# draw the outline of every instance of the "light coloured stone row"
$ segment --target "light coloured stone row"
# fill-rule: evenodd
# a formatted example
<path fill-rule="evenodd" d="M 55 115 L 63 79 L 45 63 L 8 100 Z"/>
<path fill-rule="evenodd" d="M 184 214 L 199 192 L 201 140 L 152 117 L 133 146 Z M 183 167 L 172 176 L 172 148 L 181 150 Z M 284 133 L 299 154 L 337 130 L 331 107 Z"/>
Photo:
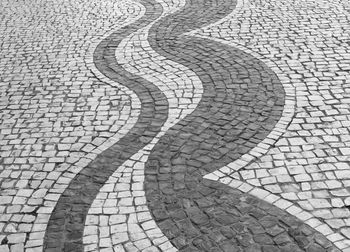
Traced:
<path fill-rule="evenodd" d="M 97 44 L 105 34 L 135 20 L 143 10 L 132 1 L 47 1 L 37 0 L 29 2 L 1 1 L 3 21 L 0 26 L 1 47 L 0 54 L 1 59 L 0 68 L 1 75 L 0 84 L 0 184 L 1 188 L 0 199 L 0 251 L 41 251 L 46 226 L 51 213 L 60 195 L 75 175 L 100 153 L 125 135 L 137 119 L 140 109 L 140 103 L 136 95 L 130 90 L 105 78 L 93 68 L 92 55 Z"/>
<path fill-rule="evenodd" d="M 283 85 L 290 83 L 291 90 L 295 89 L 296 105 L 294 114 L 290 119 L 286 133 L 278 124 L 271 134 L 277 136 L 266 143 L 266 139 L 259 147 L 261 153 L 252 158 L 248 155 L 239 161 L 205 177 L 216 180 L 220 179 L 227 184 L 240 189 L 242 183 L 262 189 L 265 193 L 255 195 L 261 198 L 276 197 L 287 202 L 285 206 L 292 207 L 290 212 L 322 233 L 340 249 L 344 251 L 350 251 L 350 193 L 348 189 L 350 181 L 349 157 L 350 151 L 350 116 L 349 73 L 350 53 L 348 47 L 350 20 L 348 8 L 343 1 L 317 1 L 313 0 L 303 1 L 278 1 L 242 1 L 235 13 L 213 25 L 197 32 L 197 36 L 212 38 L 242 49 L 267 63 L 279 76 Z"/>
<path fill-rule="evenodd" d="M 168 118 L 161 131 L 150 143 L 127 161 L 115 172 L 101 189 L 90 209 L 84 232 L 85 251 L 93 251 L 97 250 L 116 251 L 177 251 L 157 226 L 150 213 L 146 203 L 144 188 L 144 166 L 153 147 L 166 132 L 171 127 L 193 111 L 199 102 L 203 92 L 201 81 L 192 71 L 181 65 L 167 59 L 155 52 L 150 46 L 147 39 L 150 27 L 159 19 L 183 7 L 186 1 L 182 0 L 178 1 L 158 0 L 163 7 L 163 14 L 148 26 L 133 33 L 121 42 L 116 52 L 117 61 L 129 72 L 142 77 L 156 85 L 166 95 L 169 105 L 169 113 Z"/>
<path fill-rule="evenodd" d="M 144 166 L 150 152 L 146 150 L 141 150 L 129 160 L 119 167 L 102 188 L 90 208 L 85 225 L 83 242 L 85 251 L 176 251 L 175 249 L 154 222 L 146 204 L 145 193 L 143 189 L 144 173 Z"/>

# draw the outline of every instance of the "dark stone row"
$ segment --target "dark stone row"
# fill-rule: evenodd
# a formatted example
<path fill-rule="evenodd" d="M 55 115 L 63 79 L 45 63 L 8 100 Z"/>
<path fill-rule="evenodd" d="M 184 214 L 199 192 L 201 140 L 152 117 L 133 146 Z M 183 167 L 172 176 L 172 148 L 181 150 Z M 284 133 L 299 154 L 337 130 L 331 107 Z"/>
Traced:
<path fill-rule="evenodd" d="M 56 205 L 49 221 L 45 236 L 44 245 L 44 251 L 83 251 L 82 239 L 85 221 L 89 209 L 100 189 L 117 168 L 152 140 L 160 130 L 168 116 L 168 103 L 166 97 L 156 86 L 142 78 L 133 75 L 126 71 L 116 62 L 115 51 L 121 40 L 137 30 L 145 26 L 158 17 L 162 12 L 162 7 L 158 4 L 147 4 L 147 12 L 143 17 L 134 23 L 123 28 L 115 32 L 101 42 L 96 49 L 94 53 L 94 63 L 99 71 L 112 80 L 124 85 L 136 93 L 141 102 L 141 110 L 139 118 L 133 128 L 119 141 L 111 147 L 102 153 L 98 155 L 96 159 L 76 175 L 62 195 Z"/>
<path fill-rule="evenodd" d="M 163 18 L 154 24 L 149 33 L 149 41 L 153 49 L 165 57 L 189 68 L 196 73 L 203 83 L 204 92 L 203 97 L 195 111 L 169 130 L 154 147 L 146 164 L 145 188 L 148 206 L 157 224 L 173 245 L 181 251 L 306 251 L 332 251 L 333 247 L 324 236 L 304 224 L 295 217 L 252 196 L 243 193 L 220 183 L 203 179 L 204 174 L 212 172 L 237 159 L 253 148 L 269 134 L 281 116 L 284 103 L 284 90 L 276 75 L 264 64 L 241 50 L 209 40 L 187 36 L 182 34 L 194 29 L 214 22 L 230 13 L 236 5 L 235 0 L 188 0 L 186 6 L 178 12 Z"/>

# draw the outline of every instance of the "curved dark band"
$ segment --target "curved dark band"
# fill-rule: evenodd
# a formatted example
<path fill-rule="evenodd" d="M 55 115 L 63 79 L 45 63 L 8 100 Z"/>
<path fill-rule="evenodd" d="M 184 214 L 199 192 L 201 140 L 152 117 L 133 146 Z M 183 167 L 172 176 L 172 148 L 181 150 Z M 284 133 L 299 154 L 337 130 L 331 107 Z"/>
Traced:
<path fill-rule="evenodd" d="M 251 196 L 246 195 L 219 183 L 203 180 L 202 176 L 236 159 L 252 148 L 268 134 L 281 115 L 283 100 L 283 90 L 276 76 L 262 63 L 241 51 L 208 40 L 183 37 L 183 33 L 213 22 L 231 12 L 235 3 L 231 0 L 189 0 L 183 10 L 156 23 L 151 29 L 149 40 L 153 48 L 160 54 L 193 70 L 202 80 L 204 87 L 204 96 L 197 109 L 169 131 L 155 147 L 146 166 L 146 193 L 149 207 L 158 225 L 176 247 L 183 251 L 258 251 L 262 249 L 269 252 L 281 247 L 297 252 L 302 243 L 309 247 L 318 246 L 315 241 L 325 247 L 330 247 L 324 237 L 306 227 L 295 218 Z M 141 0 L 147 10 L 145 16 L 136 22 L 116 32 L 101 42 L 94 54 L 94 61 L 98 69 L 106 76 L 128 87 L 137 94 L 142 104 L 140 117 L 130 132 L 117 143 L 100 155 L 74 178 L 59 200 L 50 219 L 45 236 L 44 251 L 83 251 L 82 238 L 85 220 L 89 207 L 108 178 L 120 165 L 148 143 L 159 132 L 167 117 L 168 109 L 167 100 L 157 87 L 145 80 L 130 74 L 117 64 L 114 53 L 121 40 L 133 32 L 145 26 L 158 17 L 162 11 L 161 6 L 153 0 Z"/>
<path fill-rule="evenodd" d="M 158 225 L 175 247 L 182 251 L 279 251 L 285 249 L 291 251 L 298 251 L 307 247 L 320 252 L 331 245 L 324 237 L 305 225 L 294 217 L 252 196 L 242 193 L 223 184 L 203 179 L 203 175 L 216 170 L 239 158 L 254 147 L 268 135 L 281 116 L 284 103 L 284 90 L 276 75 L 264 64 L 243 51 L 209 40 L 185 36 L 182 34 L 196 28 L 212 23 L 230 13 L 235 5 L 235 0 L 189 0 L 181 11 L 163 18 L 153 25 L 149 33 L 149 41 L 153 49 L 167 58 L 190 68 L 202 80 L 204 92 L 202 99 L 195 111 L 169 130 L 154 147 L 146 164 L 145 188 L 148 206 Z"/>
<path fill-rule="evenodd" d="M 99 71 L 109 78 L 127 87 L 136 93 L 141 102 L 141 109 L 139 118 L 133 128 L 117 143 L 102 153 L 91 163 L 78 174 L 74 178 L 61 196 L 54 209 L 49 221 L 45 236 L 44 245 L 44 251 L 83 251 L 82 239 L 85 221 L 90 206 L 101 188 L 114 171 L 134 154 L 141 149 L 153 139 L 160 130 L 167 118 L 168 114 L 168 105 L 166 97 L 156 86 L 142 78 L 132 75 L 126 71 L 116 62 L 115 51 L 121 40 L 133 32 L 147 25 L 161 15 L 162 11 L 161 5 L 145 1 L 144 3 L 147 9 L 145 15 L 140 19 L 134 23 L 123 28 L 112 34 L 101 42 L 96 49 L 94 53 L 94 62 Z"/>

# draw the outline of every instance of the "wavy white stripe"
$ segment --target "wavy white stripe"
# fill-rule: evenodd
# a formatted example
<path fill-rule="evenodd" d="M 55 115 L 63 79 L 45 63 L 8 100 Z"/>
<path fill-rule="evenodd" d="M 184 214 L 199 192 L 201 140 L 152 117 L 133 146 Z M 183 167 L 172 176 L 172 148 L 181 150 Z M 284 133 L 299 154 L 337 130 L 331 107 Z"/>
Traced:
<path fill-rule="evenodd" d="M 203 92 L 203 88 L 200 80 L 191 70 L 156 53 L 150 46 L 147 40 L 149 29 L 157 20 L 178 10 L 185 5 L 185 0 L 174 1 L 158 0 L 163 7 L 163 13 L 158 19 L 124 39 L 117 48 L 116 53 L 117 61 L 129 72 L 142 77 L 156 85 L 165 95 L 169 104 L 169 114 L 166 122 L 157 136 L 146 146 L 120 167 L 110 178 L 103 187 L 92 205 L 86 222 L 84 243 L 90 248 L 85 251 L 95 248 L 114 248 L 115 251 L 132 250 L 138 251 L 146 249 L 148 251 L 158 251 L 158 247 L 163 251 L 177 251 L 157 226 L 150 213 L 146 203 L 145 193 L 143 188 L 144 176 L 144 166 L 153 147 L 166 132 L 171 127 L 181 120 L 187 115 L 193 112 L 200 100 Z M 91 236 L 97 238 L 91 243 Z"/>

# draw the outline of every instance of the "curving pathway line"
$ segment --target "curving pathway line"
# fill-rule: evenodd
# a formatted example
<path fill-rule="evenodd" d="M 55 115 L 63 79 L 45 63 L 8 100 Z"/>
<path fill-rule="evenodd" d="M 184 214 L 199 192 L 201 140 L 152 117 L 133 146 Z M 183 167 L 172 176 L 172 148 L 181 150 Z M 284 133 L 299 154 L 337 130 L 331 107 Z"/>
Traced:
<path fill-rule="evenodd" d="M 147 206 L 143 188 L 144 176 L 144 165 L 147 160 L 149 153 L 158 140 L 168 129 L 194 110 L 200 100 L 203 89 L 199 78 L 187 68 L 167 59 L 153 51 L 147 40 L 148 31 L 156 20 L 146 27 L 142 28 L 123 39 L 116 50 L 116 58 L 118 63 L 131 73 L 140 76 L 158 86 L 161 91 L 166 95 L 169 105 L 169 116 L 161 131 L 152 142 L 143 148 L 117 169 L 102 188 L 92 204 L 87 217 L 84 232 L 84 250 L 88 251 L 105 248 L 119 247 L 128 250 L 155 249 L 155 247 L 168 251 L 175 250 L 153 221 Z M 183 7 L 185 1 L 166 1 L 159 1 L 163 8 L 162 16 L 157 19 L 174 12 Z M 105 221 L 97 221 L 102 215 Z"/>
<path fill-rule="evenodd" d="M 97 47 L 94 53 L 94 62 L 97 69 L 105 76 L 115 82 L 122 83 L 128 88 L 135 92 L 141 102 L 140 116 L 131 130 L 115 144 L 100 154 L 74 177 L 59 199 L 54 209 L 49 221 L 45 236 L 44 247 L 46 251 L 56 250 L 65 251 L 83 251 L 83 244 L 82 242 L 85 219 L 91 204 L 101 188 L 114 171 L 139 150 L 149 143 L 158 133 L 166 120 L 168 115 L 168 104 L 165 96 L 156 86 L 142 78 L 131 74 L 117 63 L 114 54 L 116 48 L 122 39 L 138 29 L 145 26 L 153 20 L 160 16 L 162 12 L 161 5 L 148 5 L 144 16 L 133 23 L 124 27 L 105 38 Z"/>
<path fill-rule="evenodd" d="M 159 227 L 177 249 L 182 251 L 237 250 L 252 251 L 284 249 L 297 252 L 305 248 L 317 251 L 324 251 L 332 246 L 326 238 L 291 215 L 254 197 L 219 183 L 203 179 L 204 175 L 236 160 L 253 148 L 267 136 L 281 117 L 284 101 L 284 90 L 276 75 L 263 63 L 243 51 L 210 40 L 181 36 L 186 32 L 214 21 L 231 12 L 234 5 L 233 1 L 193 1 L 188 2 L 181 11 L 160 20 L 150 30 L 149 41 L 154 50 L 165 57 L 188 67 L 200 77 L 204 88 L 203 98 L 194 112 L 169 130 L 154 147 L 146 164 L 146 178 L 145 183 L 147 203 Z M 275 234 L 269 230 L 277 225 L 280 231 Z M 300 242 L 301 239 L 307 243 Z"/>

